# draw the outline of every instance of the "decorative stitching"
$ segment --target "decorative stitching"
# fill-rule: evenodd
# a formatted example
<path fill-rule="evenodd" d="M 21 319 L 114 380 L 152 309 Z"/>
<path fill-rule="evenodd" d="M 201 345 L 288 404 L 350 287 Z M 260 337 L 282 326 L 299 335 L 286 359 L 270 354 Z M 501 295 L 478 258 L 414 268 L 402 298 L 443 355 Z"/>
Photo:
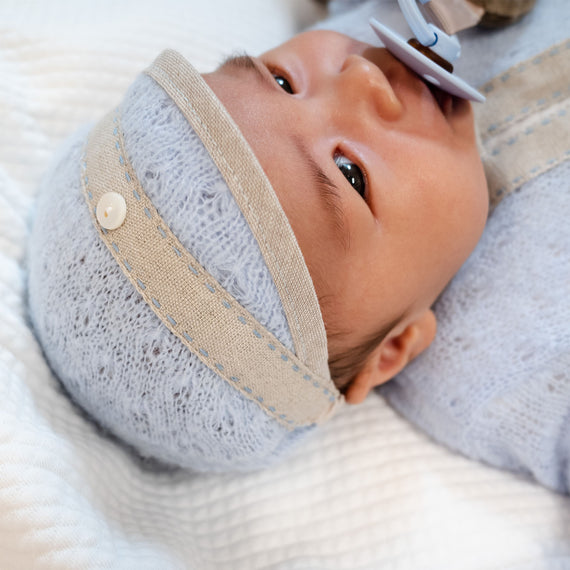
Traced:
<path fill-rule="evenodd" d="M 115 143 L 115 147 L 120 154 L 122 147 L 122 134 L 119 128 L 118 116 L 114 116 L 113 122 L 118 125 L 113 130 L 113 134 L 119 138 Z M 189 263 L 187 266 L 196 277 L 205 277 Z M 86 175 L 83 179 L 85 184 L 84 189 L 92 202 L 93 197 L 91 192 L 87 190 L 88 178 Z M 142 292 L 148 288 L 137 276 L 135 280 Z M 166 315 L 167 320 L 173 328 L 177 327 L 177 323 L 173 317 Z M 152 304 L 159 310 L 162 305 L 158 299 L 151 297 Z M 287 414 L 280 414 L 279 418 L 290 424 L 294 424 L 295 420 L 287 420 Z M 126 259 L 121 259 L 123 263 L 129 272 L 133 273 L 133 269 Z M 206 358 L 210 358 L 207 350 L 199 347 L 198 352 Z M 182 336 L 190 343 L 193 343 L 193 338 L 189 336 L 187 332 L 182 332 Z M 263 335 L 253 328 L 252 333 L 259 339 L 265 339 Z M 133 194 L 139 203 L 142 199 L 137 190 L 133 188 Z M 148 208 L 144 206 L 144 213 L 150 220 L 153 216 Z M 87 167 L 84 150 L 81 166 L 84 171 Z M 163 238 L 167 238 L 166 232 L 158 225 L 157 229 Z M 223 306 L 229 309 L 234 308 L 228 301 L 222 300 Z M 248 394 L 254 393 L 250 387 L 239 387 Z M 116 243 L 112 242 L 112 246 L 117 255 L 121 255 Z M 244 324 L 249 324 L 243 315 L 239 315 L 238 320 Z M 180 250 L 173 246 L 173 250 L 179 258 L 183 256 Z M 265 345 L 272 351 L 276 350 L 275 345 L 270 342 Z M 220 371 L 224 371 L 224 366 L 220 363 L 213 364 Z M 125 178 L 130 183 L 133 179 L 125 169 Z M 234 376 L 229 376 L 232 381 L 239 384 L 241 380 Z M 205 285 L 211 292 L 216 293 L 215 289 L 206 282 Z M 106 230 L 97 223 L 95 224 L 104 234 L 108 234 Z M 264 408 L 273 413 L 277 411 L 274 406 Z M 289 357 L 285 354 L 281 354 L 281 360 L 288 361 Z M 133 169 L 128 161 L 123 161 L 126 168 Z M 317 388 L 321 388 L 320 382 L 314 381 L 313 385 Z M 263 403 L 263 397 L 258 396 L 256 401 Z M 297 372 L 300 368 L 295 364 L 292 368 Z M 304 378 L 310 380 L 311 376 L 305 374 Z M 337 399 L 333 397 L 330 401 L 334 403 Z M 136 177 L 133 170 L 134 181 L 138 181 Z M 93 210 L 96 216 L 96 206 Z"/>
<path fill-rule="evenodd" d="M 548 159 L 538 165 L 535 165 L 524 174 L 520 175 L 509 181 L 508 186 L 502 186 L 495 190 L 493 190 L 493 194 L 498 198 L 500 197 L 510 189 L 512 189 L 522 184 L 534 175 L 543 171 L 563 161 L 563 157 L 561 157 Z M 570 148 L 563 154 L 566 156 L 570 156 Z"/>
<path fill-rule="evenodd" d="M 566 115 L 566 109 L 550 110 L 550 115 L 542 118 L 538 117 L 536 120 L 537 122 L 525 128 L 524 132 L 522 133 L 528 137 L 536 133 L 539 126 L 548 126 L 553 120 L 553 114 L 562 117 Z M 508 137 L 507 140 L 497 144 L 489 153 L 492 156 L 496 156 L 500 154 L 502 149 L 506 146 L 512 146 L 521 141 L 521 140 L 518 136 Z M 493 139 L 489 139 L 483 143 L 487 146 L 491 146 Z M 570 106 L 570 100 L 563 105 Z"/>
<path fill-rule="evenodd" d="M 546 108 L 557 102 L 556 99 L 561 98 L 562 93 L 559 89 L 551 93 L 548 98 L 542 98 L 538 100 L 531 106 L 526 105 L 516 112 L 509 115 L 503 119 L 495 122 L 488 126 L 486 130 L 486 134 L 490 134 L 492 133 L 499 134 L 504 129 L 506 124 L 509 123 L 517 122 L 522 119 L 535 109 Z M 570 91 L 570 85 L 568 90 Z"/>
<path fill-rule="evenodd" d="M 513 69 L 493 79 L 482 88 L 483 92 L 488 93 L 492 92 L 498 83 L 507 84 L 511 79 L 515 79 L 522 73 L 528 70 L 528 61 L 521 63 Z M 538 65 L 549 59 L 554 58 L 559 55 L 566 56 L 564 51 L 570 49 L 570 43 L 566 42 L 564 46 L 560 45 L 553 47 L 546 55 L 542 54 L 531 60 L 531 65 Z M 508 117 L 511 120 L 527 114 L 530 110 L 528 107 L 525 107 L 513 115 Z M 502 126 L 501 122 L 490 125 L 485 132 L 488 133 L 495 132 Z M 562 95 L 560 89 L 552 92 L 549 98 L 552 100 L 556 99 Z M 534 104 L 539 107 L 548 103 L 548 99 L 541 98 Z M 570 91 L 570 84 L 567 90 Z M 507 118 L 503 121 L 507 122 Z"/>
<path fill-rule="evenodd" d="M 224 157 L 217 143 L 212 137 L 206 124 L 201 119 L 183 92 L 174 84 L 163 70 L 155 67 L 153 71 L 159 74 L 184 101 L 195 119 L 200 125 L 208 137 L 210 143 L 219 151 L 218 155 L 220 159 L 225 165 L 232 176 L 249 211 L 257 223 L 259 221 L 248 199 L 247 195 L 243 190 L 239 178 Z M 306 354 L 306 349 L 303 337 L 300 333 L 301 331 L 299 321 L 297 314 L 297 308 L 289 291 L 286 280 L 280 279 L 286 292 L 291 305 L 295 311 L 294 315 L 296 328 L 299 333 L 297 337 L 302 341 L 302 349 Z M 268 243 L 265 235 L 260 235 L 261 238 L 272 258 L 279 273 L 282 278 L 282 271 L 280 267 L 279 260 Z"/>

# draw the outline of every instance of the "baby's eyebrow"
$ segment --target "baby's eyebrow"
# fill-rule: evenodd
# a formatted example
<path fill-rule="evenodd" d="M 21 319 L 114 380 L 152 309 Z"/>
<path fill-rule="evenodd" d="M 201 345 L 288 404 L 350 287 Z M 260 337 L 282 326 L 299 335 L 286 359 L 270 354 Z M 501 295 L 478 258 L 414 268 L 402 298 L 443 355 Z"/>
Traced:
<path fill-rule="evenodd" d="M 311 154 L 302 140 L 298 137 L 293 137 L 298 148 L 302 155 L 306 158 L 314 180 L 317 185 L 319 196 L 325 209 L 327 210 L 329 219 L 333 222 L 335 237 L 339 239 L 342 246 L 346 253 L 350 247 L 350 233 L 342 203 L 341 190 L 320 166 Z"/>
<path fill-rule="evenodd" d="M 239 70 L 253 71 L 255 73 L 257 80 L 267 84 L 270 82 L 270 77 L 263 73 L 255 59 L 245 52 L 235 55 L 231 55 L 224 60 L 220 66 L 220 68 L 229 67 Z"/>

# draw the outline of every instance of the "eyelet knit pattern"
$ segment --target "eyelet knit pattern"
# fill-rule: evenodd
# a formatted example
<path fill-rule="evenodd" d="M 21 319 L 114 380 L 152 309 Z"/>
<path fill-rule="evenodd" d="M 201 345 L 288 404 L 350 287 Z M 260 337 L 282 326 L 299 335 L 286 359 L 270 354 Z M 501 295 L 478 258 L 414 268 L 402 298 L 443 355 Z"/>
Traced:
<path fill-rule="evenodd" d="M 160 321 L 134 289 L 98 236 L 80 191 L 80 160 L 85 139 L 84 130 L 72 139 L 42 183 L 29 250 L 29 290 L 31 319 L 48 361 L 72 398 L 101 426 L 136 449 L 142 456 L 200 471 L 250 470 L 267 466 L 282 458 L 311 428 L 288 431 L 199 361 Z M 215 165 L 200 141 L 173 102 L 151 78 L 141 74 L 130 88 L 121 107 L 126 152 L 144 189 L 171 230 L 214 278 L 288 348 L 293 350 L 292 340 L 277 292 L 252 233 Z"/>

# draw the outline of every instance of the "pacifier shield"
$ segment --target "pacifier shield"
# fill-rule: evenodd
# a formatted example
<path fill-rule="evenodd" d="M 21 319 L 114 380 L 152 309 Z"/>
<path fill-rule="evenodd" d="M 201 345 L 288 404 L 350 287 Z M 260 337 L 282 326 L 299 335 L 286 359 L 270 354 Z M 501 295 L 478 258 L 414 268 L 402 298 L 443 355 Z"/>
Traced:
<path fill-rule="evenodd" d="M 409 44 L 400 36 L 374 18 L 370 18 L 370 24 L 374 31 L 391 53 L 427 81 L 435 85 L 441 89 L 453 95 L 473 101 L 484 102 L 486 98 L 462 79 L 450 73 Z"/>

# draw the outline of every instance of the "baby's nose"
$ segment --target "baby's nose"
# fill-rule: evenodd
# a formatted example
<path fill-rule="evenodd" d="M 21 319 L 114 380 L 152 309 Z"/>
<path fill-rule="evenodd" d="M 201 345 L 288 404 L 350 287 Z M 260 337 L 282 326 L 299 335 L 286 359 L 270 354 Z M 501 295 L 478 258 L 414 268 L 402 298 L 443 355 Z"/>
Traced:
<path fill-rule="evenodd" d="M 362 101 L 371 104 L 375 112 L 385 120 L 395 120 L 401 115 L 403 107 L 386 76 L 379 67 L 359 54 L 350 54 L 346 58 L 342 66 L 338 79 L 341 96 L 346 97 L 345 103 L 353 106 Z"/>

